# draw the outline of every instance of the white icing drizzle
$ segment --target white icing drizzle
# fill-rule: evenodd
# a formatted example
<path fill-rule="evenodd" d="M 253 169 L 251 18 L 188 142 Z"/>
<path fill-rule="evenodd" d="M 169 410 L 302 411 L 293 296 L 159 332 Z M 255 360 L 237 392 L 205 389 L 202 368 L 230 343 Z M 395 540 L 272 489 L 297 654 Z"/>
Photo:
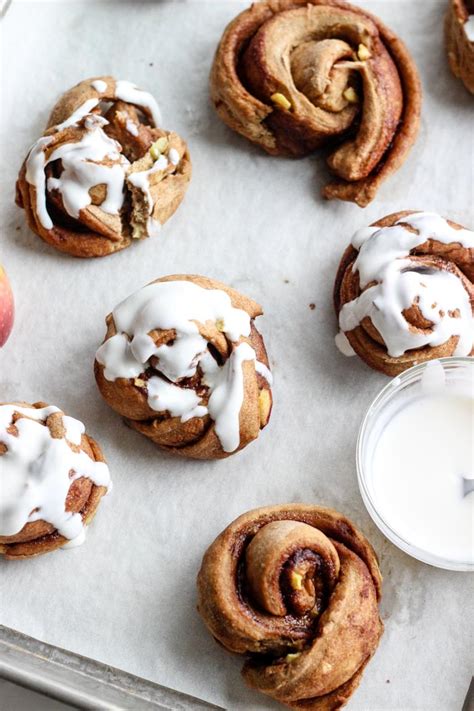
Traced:
<path fill-rule="evenodd" d="M 72 113 L 66 120 L 61 123 L 56 125 L 55 128 L 56 131 L 60 131 L 68 127 L 77 126 L 82 119 L 86 116 L 90 114 L 92 110 L 99 104 L 99 98 L 92 98 L 87 100 Z"/>
<path fill-rule="evenodd" d="M 160 126 L 162 121 L 160 110 L 156 101 L 151 94 L 140 89 L 136 85 L 128 81 L 120 80 L 115 82 L 115 97 L 123 101 L 148 109 L 152 116 L 155 126 Z"/>
<path fill-rule="evenodd" d="M 45 162 L 44 148 L 53 140 L 53 136 L 46 136 L 40 138 L 32 147 L 29 152 L 26 163 L 26 178 L 27 182 L 35 187 L 36 212 L 42 226 L 46 229 L 53 229 L 53 223 L 46 208 L 46 189 Z"/>
<path fill-rule="evenodd" d="M 272 386 L 273 382 L 273 377 L 271 372 L 267 366 L 263 363 L 257 360 L 255 364 L 255 369 L 257 373 L 258 373 L 265 379 L 269 386 Z"/>
<path fill-rule="evenodd" d="M 207 409 L 199 405 L 200 399 L 192 389 L 181 389 L 176 385 L 165 380 L 157 376 L 153 376 L 147 381 L 148 397 L 148 402 L 153 409 L 159 412 L 168 411 L 172 417 L 181 417 L 183 422 L 194 417 L 199 417 L 207 414 Z"/>
<path fill-rule="evenodd" d="M 175 149 L 171 148 L 168 153 L 168 157 L 162 154 L 158 158 L 148 170 L 129 174 L 128 178 L 128 182 L 142 191 L 145 196 L 149 215 L 150 217 L 147 222 L 147 232 L 150 237 L 156 236 L 161 228 L 161 223 L 155 218 L 151 217 L 155 204 L 151 195 L 149 179 L 152 174 L 166 170 L 170 164 L 176 166 L 180 160 L 179 152 Z"/>
<path fill-rule="evenodd" d="M 26 180 L 35 187 L 37 213 L 41 223 L 45 229 L 52 229 L 53 225 L 46 206 L 46 190 L 45 169 L 48 164 L 61 158 L 63 170 L 59 178 L 49 178 L 47 182 L 47 190 L 57 190 L 61 193 L 65 210 L 73 217 L 78 218 L 80 211 L 91 204 L 90 188 L 102 184 L 106 184 L 106 196 L 99 208 L 109 214 L 118 214 L 122 206 L 124 197 L 125 166 L 129 165 L 128 160 L 117 151 L 119 147 L 116 141 L 108 137 L 102 129 L 104 117 L 89 115 L 85 123 L 87 131 L 78 142 L 59 145 L 46 160 L 43 148 L 53 140 L 50 136 L 39 139 L 30 151 L 26 163 Z M 104 165 L 97 162 L 106 159 L 118 161 L 111 165 Z"/>
<path fill-rule="evenodd" d="M 83 423 L 76 419 L 66 415 L 63 415 L 62 421 L 66 432 L 66 437 L 71 444 L 80 445 L 82 436 L 84 434 L 85 430 Z"/>
<path fill-rule="evenodd" d="M 446 244 L 458 243 L 467 248 L 474 248 L 474 232 L 466 229 L 456 229 L 450 226 L 446 220 L 437 214 L 424 212 L 412 214 L 402 218 L 392 226 L 383 228 L 375 227 L 363 228 L 356 232 L 352 240 L 352 244 L 359 252 L 352 269 L 359 272 L 361 287 L 364 288 L 370 281 L 379 279 L 386 269 L 393 261 L 407 256 L 411 250 L 430 239 Z M 408 224 L 419 232 L 414 233 L 404 228 L 403 223 Z"/>
<path fill-rule="evenodd" d="M 51 155 L 46 164 L 58 159 L 62 161 L 63 170 L 59 178 L 50 178 L 47 183 L 48 190 L 57 190 L 61 193 L 64 206 L 70 216 L 77 218 L 81 210 L 91 204 L 90 188 L 102 184 L 106 185 L 106 197 L 100 206 L 101 210 L 109 214 L 118 214 L 123 202 L 124 196 L 123 191 L 125 176 L 124 165 L 128 165 L 128 160 L 117 152 L 117 143 L 106 135 L 100 126 L 88 131 L 79 142 L 66 144 L 58 147 Z M 110 165 L 97 163 L 107 158 L 121 161 Z"/>
<path fill-rule="evenodd" d="M 128 177 L 128 182 L 143 192 L 146 198 L 149 216 L 153 213 L 154 202 L 150 190 L 149 179 L 152 174 L 165 170 L 169 165 L 167 157 L 165 155 L 161 154 L 158 158 L 148 170 L 132 173 Z"/>
<path fill-rule="evenodd" d="M 342 354 L 348 357 L 355 356 L 356 354 L 351 345 L 344 332 L 340 331 L 335 337 L 335 342 L 337 347 Z"/>
<path fill-rule="evenodd" d="M 137 125 L 134 121 L 129 118 L 127 118 L 126 123 L 126 129 L 130 134 L 134 136 L 138 136 L 139 134 L 138 126 Z"/>
<path fill-rule="evenodd" d="M 469 15 L 468 19 L 465 23 L 464 26 L 464 30 L 467 37 L 469 41 L 474 43 L 474 15 Z"/>
<path fill-rule="evenodd" d="M 347 332 L 356 328 L 365 317 L 369 317 L 383 338 L 390 356 L 397 357 L 411 349 L 441 345 L 454 336 L 459 336 L 455 355 L 469 355 L 473 345 L 473 318 L 468 294 L 459 279 L 453 273 L 421 267 L 410 259 L 409 252 L 431 238 L 445 244 L 458 243 L 467 248 L 474 248 L 474 233 L 466 229 L 458 230 L 451 227 L 445 219 L 433 213 L 418 213 L 401 218 L 394 226 L 382 228 L 371 227 L 358 231 L 351 242 L 359 252 L 352 271 L 359 271 L 361 289 L 374 280 L 378 283 L 364 290 L 359 297 L 343 306 L 339 316 L 339 324 L 342 331 Z M 416 303 L 423 316 L 434 325 L 425 333 L 412 331 L 402 312 Z M 405 223 L 416 229 L 417 233 L 405 229 L 401 223 Z"/>
<path fill-rule="evenodd" d="M 150 364 L 150 357 L 155 356 L 158 360 L 157 368 L 164 377 L 153 376 L 147 381 L 148 405 L 158 412 L 168 411 L 172 417 L 180 417 L 182 422 L 208 414 L 215 422 L 215 431 L 224 450 L 230 453 L 239 447 L 239 415 L 244 395 L 244 382 L 242 364 L 246 361 L 254 361 L 256 370 L 271 383 L 271 373 L 265 365 L 256 361 L 255 351 L 245 342 L 234 346 L 232 352 L 223 365 L 218 364 L 208 350 L 206 339 L 201 336 L 196 322 L 203 324 L 209 321 L 219 324 L 219 328 L 234 345 L 241 338 L 250 336 L 250 316 L 245 311 L 233 307 L 229 296 L 221 290 L 206 289 L 188 281 L 154 282 L 132 295 L 116 307 L 113 313 L 117 334 L 108 339 L 98 350 L 95 359 L 104 366 L 104 377 L 111 381 L 121 378 L 134 378 L 143 373 Z M 209 400 L 207 406 L 201 404 L 199 396 L 191 389 L 178 387 L 180 380 L 195 375 L 198 365 L 203 373 L 203 383 L 209 387 Z M 175 331 L 176 336 L 173 343 L 157 346 L 148 334 L 154 329 Z"/>
<path fill-rule="evenodd" d="M 243 365 L 244 361 L 257 361 L 255 352 L 248 343 L 241 343 L 232 352 L 222 368 L 208 353 L 201 361 L 201 367 L 204 373 L 204 382 L 210 389 L 210 395 L 208 405 L 209 414 L 215 422 L 215 430 L 224 451 L 231 452 L 238 448 L 240 441 L 240 431 L 239 416 L 244 394 Z"/>
<path fill-rule="evenodd" d="M 179 153 L 176 149 L 172 147 L 169 151 L 168 154 L 169 160 L 174 166 L 178 165 L 180 161 L 180 157 Z"/>
<path fill-rule="evenodd" d="M 99 93 L 104 93 L 107 89 L 107 83 L 100 79 L 98 79 L 91 82 L 91 86 Z"/>
<path fill-rule="evenodd" d="M 42 137 L 31 148 L 26 161 L 26 181 L 36 189 L 36 212 L 42 226 L 49 230 L 54 227 L 46 206 L 46 190 L 57 190 L 61 193 L 64 206 L 70 216 L 78 219 L 80 211 L 91 204 L 90 189 L 101 184 L 106 185 L 106 197 L 99 208 L 108 214 L 117 215 L 123 205 L 125 174 L 129 161 L 120 152 L 119 144 L 107 136 L 102 129 L 108 122 L 103 116 L 91 113 L 101 101 L 98 97 L 88 99 L 64 121 L 54 127 L 57 132 L 73 126 L 78 126 L 82 121 L 87 133 L 77 142 L 68 143 L 58 147 L 46 161 L 44 148 L 54 139 L 50 136 Z M 156 125 L 161 123 L 159 108 L 154 98 L 148 93 L 139 89 L 132 82 L 116 81 L 115 98 L 149 109 Z M 135 174 L 131 182 L 141 188 L 146 195 L 150 216 L 153 208 L 148 179 L 151 174 L 168 166 L 168 159 L 162 155 L 150 170 Z M 63 170 L 59 178 L 50 178 L 46 185 L 45 170 L 47 164 L 61 158 Z M 91 82 L 91 87 L 101 94 L 107 90 L 107 82 L 98 79 Z M 138 135 L 138 126 L 128 118 L 125 128 L 134 136 Z M 157 231 L 158 220 L 154 220 L 149 226 L 149 234 Z M 99 164 L 105 159 L 116 161 L 111 165 Z M 173 166 L 176 158 L 173 153 Z"/>
<path fill-rule="evenodd" d="M 87 477 L 97 486 L 110 487 L 110 477 L 107 465 L 102 462 L 94 462 L 85 451 L 73 452 L 66 440 L 79 445 L 85 425 L 71 417 L 62 416 L 67 438 L 56 439 L 52 438 L 48 427 L 42 424 L 48 416 L 61 410 L 53 406 L 37 409 L 14 405 L 1 405 L 0 410 L 0 442 L 6 445 L 7 450 L 0 458 L 2 484 L 0 502 L 0 535 L 7 536 L 15 535 L 29 522 L 43 520 L 52 525 L 62 536 L 78 544 L 84 539 L 84 527 L 80 513 L 65 512 L 65 503 L 71 484 L 80 477 Z M 18 419 L 15 424 L 18 434 L 10 434 L 7 429 L 15 412 L 26 416 Z"/>
<path fill-rule="evenodd" d="M 81 546 L 85 542 L 86 536 L 86 526 L 84 526 L 81 532 L 78 536 L 73 539 L 69 540 L 60 547 L 63 549 L 68 549 L 75 548 Z"/>
<path fill-rule="evenodd" d="M 84 125 L 87 130 L 91 130 L 98 127 L 103 127 L 109 123 L 106 118 L 98 114 L 92 113 L 87 115 L 84 122 Z M 118 146 L 117 142 L 115 146 Z M 117 153 L 113 155 L 118 155 Z"/>
<path fill-rule="evenodd" d="M 219 322 L 223 331 L 231 341 L 238 341 L 241 336 L 249 337 L 250 333 L 250 317 L 245 311 L 232 307 L 230 298 L 224 291 L 213 289 L 206 289 L 188 281 L 168 281 L 149 284 L 127 298 L 113 310 L 113 317 L 118 333 L 103 344 L 99 350 L 99 355 L 104 346 L 111 348 L 111 344 L 118 336 L 122 339 L 126 333 L 131 339 L 128 346 L 130 358 L 134 358 L 137 365 L 142 368 L 153 354 L 159 358 L 159 369 L 168 379 L 175 382 L 182 378 L 191 377 L 196 373 L 197 357 L 207 351 L 207 342 L 200 334 L 195 321 L 202 323 L 208 321 Z M 177 334 L 172 346 L 164 345 L 157 347 L 148 333 L 155 329 L 175 330 Z M 105 378 L 112 380 L 121 377 L 132 377 L 127 374 L 122 374 L 120 365 L 114 372 L 110 370 L 110 364 L 106 364 Z"/>
<path fill-rule="evenodd" d="M 144 372 L 146 365 L 136 358 L 131 349 L 129 339 L 126 333 L 122 332 L 118 333 L 104 342 L 99 348 L 96 354 L 96 358 L 104 367 L 104 377 L 110 381 L 114 381 L 119 378 L 133 378 L 137 377 Z"/>

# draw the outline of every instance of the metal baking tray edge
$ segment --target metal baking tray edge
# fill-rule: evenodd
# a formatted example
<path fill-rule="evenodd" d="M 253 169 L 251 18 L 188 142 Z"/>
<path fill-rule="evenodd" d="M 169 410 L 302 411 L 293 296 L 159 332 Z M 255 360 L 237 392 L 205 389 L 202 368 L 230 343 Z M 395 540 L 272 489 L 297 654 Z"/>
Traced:
<path fill-rule="evenodd" d="M 174 711 L 186 711 L 204 709 L 223 709 L 207 702 L 151 682 L 123 671 L 71 652 L 39 641 L 0 624 L 0 677 L 80 709 L 89 709 L 95 711 L 107 711 L 167 709 Z"/>

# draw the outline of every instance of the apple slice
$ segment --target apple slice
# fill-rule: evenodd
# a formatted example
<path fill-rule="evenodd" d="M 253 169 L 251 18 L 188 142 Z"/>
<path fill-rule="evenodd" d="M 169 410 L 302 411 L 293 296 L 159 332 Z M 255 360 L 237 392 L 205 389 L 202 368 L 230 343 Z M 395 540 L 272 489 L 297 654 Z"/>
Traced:
<path fill-rule="evenodd" d="M 13 326 L 14 316 L 14 301 L 13 294 L 6 272 L 0 264 L 0 348 L 6 343 Z"/>

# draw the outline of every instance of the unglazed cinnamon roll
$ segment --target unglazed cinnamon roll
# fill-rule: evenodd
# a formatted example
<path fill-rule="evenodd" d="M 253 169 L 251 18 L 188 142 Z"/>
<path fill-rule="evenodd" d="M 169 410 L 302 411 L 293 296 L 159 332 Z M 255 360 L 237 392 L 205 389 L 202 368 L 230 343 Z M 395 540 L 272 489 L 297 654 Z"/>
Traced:
<path fill-rule="evenodd" d="M 381 577 L 374 551 L 362 533 L 345 517 L 332 509 L 301 504 L 288 504 L 257 509 L 242 515 L 220 534 L 205 553 L 198 577 L 198 609 L 213 636 L 229 651 L 248 655 L 242 673 L 247 684 L 292 708 L 328 711 L 342 707 L 358 685 L 365 667 L 375 651 L 383 630 L 378 608 L 381 592 Z"/>
<path fill-rule="evenodd" d="M 171 453 L 198 459 L 212 459 L 225 457 L 241 449 L 258 437 L 260 431 L 268 423 L 272 405 L 271 374 L 263 340 L 253 322 L 262 312 L 261 307 L 252 300 L 219 282 L 201 276 L 173 275 L 152 282 L 119 304 L 107 318 L 107 332 L 105 340 L 96 354 L 95 375 L 101 393 L 110 406 L 125 418 L 128 424 Z"/>
<path fill-rule="evenodd" d="M 468 91 L 474 94 L 474 0 L 449 0 L 449 7 L 445 21 L 445 38 L 449 64 L 454 75 L 461 79 Z"/>
<path fill-rule="evenodd" d="M 25 209 L 29 226 L 42 239 L 61 251 L 80 257 L 104 256 L 129 246 L 132 241 L 155 235 L 181 203 L 191 176 L 191 165 L 186 143 L 175 133 L 162 130 L 160 113 L 155 99 L 129 82 L 107 76 L 83 81 L 65 93 L 54 107 L 44 134 L 32 147 L 22 166 L 17 183 L 17 204 Z"/>
<path fill-rule="evenodd" d="M 85 537 L 85 527 L 92 520 L 101 498 L 110 486 L 109 471 L 99 446 L 85 431 L 84 425 L 55 407 L 40 402 L 33 405 L 21 402 L 0 404 L 0 469 L 2 483 L 0 487 L 0 553 L 9 558 L 24 558 L 46 553 L 60 547 L 80 545 Z"/>
<path fill-rule="evenodd" d="M 341 330 L 335 341 L 346 355 L 358 354 L 372 368 L 393 376 L 418 363 L 441 357 L 457 355 L 464 356 L 473 355 L 474 263 L 474 233 L 436 214 L 406 211 L 391 215 L 356 233 L 342 258 L 336 279 L 334 297 Z"/>
<path fill-rule="evenodd" d="M 324 145 L 338 144 L 328 159 L 328 165 L 337 178 L 322 191 L 325 197 L 353 201 L 363 207 L 373 199 L 381 183 L 402 164 L 418 133 L 421 99 L 420 82 L 416 68 L 402 41 L 375 17 L 341 0 L 261 0 L 237 16 L 226 28 L 217 50 L 211 73 L 211 96 L 219 116 L 232 128 L 273 155 L 303 156 Z"/>

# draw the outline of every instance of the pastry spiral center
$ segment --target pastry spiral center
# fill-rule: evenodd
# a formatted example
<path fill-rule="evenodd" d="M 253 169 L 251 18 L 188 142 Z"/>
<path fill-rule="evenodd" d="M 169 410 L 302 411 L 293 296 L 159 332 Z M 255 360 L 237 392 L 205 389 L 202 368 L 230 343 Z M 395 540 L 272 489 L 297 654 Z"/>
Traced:
<path fill-rule="evenodd" d="M 349 63 L 337 63 L 344 59 L 350 60 L 354 59 L 354 53 L 350 45 L 343 41 L 335 39 L 326 39 L 321 41 L 301 43 L 291 53 L 291 72 L 296 88 L 313 104 L 331 112 L 340 112 L 350 103 L 344 94 L 349 85 L 354 86 L 355 80 L 350 81 L 354 74 Z M 355 113 L 356 109 L 351 113 Z"/>
<path fill-rule="evenodd" d="M 378 37 L 378 29 L 371 19 L 345 8 L 308 4 L 306 8 L 300 7 L 277 13 L 261 25 L 244 52 L 241 63 L 244 81 L 261 101 L 276 106 L 265 121 L 291 153 L 302 154 L 312 151 L 332 137 L 342 134 L 354 127 L 354 134 L 330 156 L 329 165 L 338 176 L 351 182 L 365 178 L 374 168 L 390 145 L 402 114 L 403 98 L 400 80 L 390 55 Z"/>
<path fill-rule="evenodd" d="M 282 617 L 290 613 L 299 617 L 311 612 L 316 615 L 320 612 L 324 595 L 330 592 L 335 585 L 339 572 L 339 560 L 337 552 L 331 541 L 320 531 L 304 523 L 289 521 L 276 521 L 263 526 L 254 537 L 247 548 L 245 557 L 246 577 L 251 597 L 267 612 L 273 615 Z"/>

